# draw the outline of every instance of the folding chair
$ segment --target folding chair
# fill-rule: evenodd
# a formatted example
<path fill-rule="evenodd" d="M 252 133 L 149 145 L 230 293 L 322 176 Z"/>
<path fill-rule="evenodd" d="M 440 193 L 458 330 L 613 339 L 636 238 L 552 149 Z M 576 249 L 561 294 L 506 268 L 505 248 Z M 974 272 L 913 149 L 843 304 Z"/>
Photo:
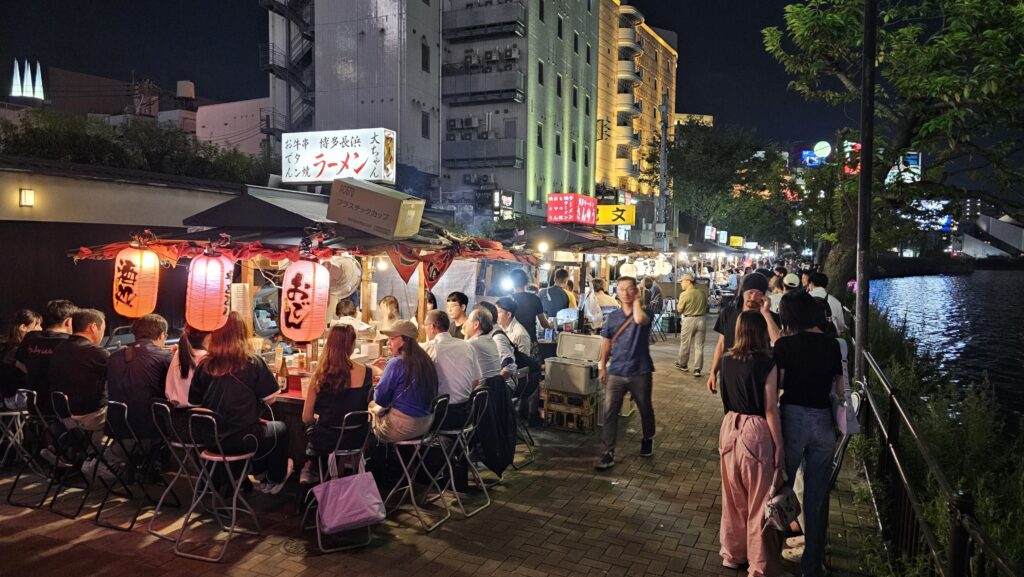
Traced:
<path fill-rule="evenodd" d="M 365 464 L 364 457 L 365 448 L 370 432 L 370 413 L 366 411 L 347 412 L 340 427 L 332 427 L 338 434 L 334 450 L 326 455 L 314 455 L 320 465 L 321 457 L 327 458 L 327 474 L 325 478 L 323 467 L 319 467 L 319 483 L 345 476 L 345 469 L 362 472 Z M 305 506 L 300 526 L 302 530 L 316 529 L 317 546 L 323 554 L 367 546 L 372 540 L 372 527 L 366 526 L 366 539 L 363 541 L 330 547 L 325 546 L 325 537 L 322 533 L 316 514 L 318 503 L 311 488 L 305 496 Z M 358 449 L 341 449 L 343 440 L 360 431 L 362 429 L 363 440 Z M 306 525 L 306 519 L 312 511 L 315 521 L 310 525 Z"/>
<path fill-rule="evenodd" d="M 21 431 L 22 462 L 7 495 L 7 502 L 11 505 L 33 509 L 42 508 L 52 488 L 52 479 L 57 476 L 60 462 L 55 455 L 52 463 L 42 457 L 41 452 L 47 445 L 47 441 L 51 436 L 51 426 L 55 418 L 44 416 L 38 406 L 36 391 L 20 388 L 16 393 L 16 405 L 24 408 L 24 418 L 21 423 Z M 42 482 L 47 482 L 46 490 L 42 495 L 38 503 L 15 501 L 14 496 L 22 479 L 27 471 L 40 478 Z M 29 442 L 35 443 L 35 447 L 30 448 Z"/>
<path fill-rule="evenodd" d="M 664 312 L 658 312 L 653 315 L 652 324 L 652 329 L 650 333 L 650 338 L 652 343 L 656 343 L 659 339 L 663 342 L 667 340 L 667 337 L 662 329 L 662 319 L 664 315 Z"/>
<path fill-rule="evenodd" d="M 24 462 L 31 459 L 31 455 L 24 446 L 24 428 L 29 412 L 23 408 L 10 409 L 0 406 L 0 439 L 5 445 L 3 453 L 0 457 L 0 467 L 10 462 Z"/>
<path fill-rule="evenodd" d="M 528 401 L 522 396 L 529 383 L 529 367 L 522 367 L 517 370 L 516 379 L 516 384 L 512 396 L 512 403 L 515 411 L 517 446 L 521 443 L 526 447 L 528 458 L 517 464 L 513 461 L 512 465 L 513 469 L 519 470 L 534 462 L 535 458 L 533 447 L 536 444 L 529 429 L 527 419 L 523 418 L 519 408 L 520 403 Z"/>
<path fill-rule="evenodd" d="M 403 477 L 392 489 L 384 500 L 385 508 L 395 494 L 401 495 L 393 509 L 388 510 L 389 514 L 395 511 L 404 501 L 407 495 L 417 518 L 428 534 L 450 518 L 451 514 L 447 504 L 441 499 L 445 512 L 444 516 L 433 524 L 427 523 L 416 501 L 413 480 L 422 468 L 430 479 L 430 484 L 440 496 L 443 492 L 436 479 L 424 465 L 424 459 L 427 447 L 433 443 L 446 416 L 449 400 L 449 395 L 440 395 L 433 400 L 431 408 L 432 423 L 429 431 L 420 438 L 390 443 L 397 457 L 403 472 Z M 402 457 L 401 447 L 412 447 L 413 451 L 408 460 Z"/>
<path fill-rule="evenodd" d="M 191 410 L 189 428 L 192 444 L 200 446 L 214 445 L 216 451 L 205 449 L 199 453 L 200 468 L 192 503 L 186 514 L 174 546 L 175 555 L 203 561 L 218 562 L 222 560 L 235 533 L 258 535 L 261 531 L 257 516 L 253 508 L 241 494 L 241 486 L 247 475 L 251 459 L 255 456 L 257 441 L 253 436 L 253 451 L 232 455 L 225 454 L 220 441 L 216 412 L 197 408 Z M 228 535 L 217 556 L 207 556 L 181 550 L 193 514 L 208 495 L 212 504 L 209 509 L 222 529 L 227 531 Z M 230 483 L 231 503 L 229 506 L 214 484 L 214 478 L 218 465 L 222 466 Z M 237 527 L 237 518 L 240 504 L 243 511 L 251 516 L 256 527 L 255 532 Z M 232 470 L 231 463 L 242 463 L 241 471 L 236 475 Z M 230 511 L 230 520 L 226 525 L 222 516 L 222 511 Z"/>
<path fill-rule="evenodd" d="M 154 505 L 158 503 L 150 496 L 145 483 L 152 475 L 156 459 L 163 445 L 157 442 L 151 443 L 147 452 L 128 421 L 128 406 L 123 402 L 108 401 L 106 431 L 109 439 L 108 446 L 116 446 L 125 457 L 125 463 L 120 472 L 114 472 L 117 478 L 115 483 L 106 484 L 106 491 L 97 511 L 94 522 L 99 526 L 124 531 L 130 531 L 144 507 L 149 503 Z M 126 491 L 125 497 L 129 502 L 135 498 L 132 485 L 138 487 L 140 500 L 132 515 L 127 527 L 107 523 L 101 518 L 110 498 L 116 484 L 120 484 Z M 162 478 L 157 481 L 158 486 L 166 484 Z"/>
<path fill-rule="evenodd" d="M 57 462 L 63 459 L 71 465 L 67 468 L 57 467 L 58 474 L 51 480 L 51 484 L 56 481 L 57 485 L 50 503 L 50 510 L 59 515 L 73 519 L 79 515 L 95 484 L 99 471 L 104 467 L 116 477 L 109 482 L 100 476 L 101 483 L 108 487 L 119 482 L 128 491 L 127 487 L 107 461 L 103 455 L 105 449 L 109 442 L 100 441 L 98 446 L 93 435 L 99 432 L 85 430 L 78 427 L 68 429 L 57 438 L 55 445 L 57 449 Z M 81 497 L 73 514 L 58 510 L 57 505 L 61 492 L 73 485 L 68 481 L 78 474 L 84 484 Z M 66 421 L 72 418 L 68 398 L 63 392 L 54 391 L 50 394 L 56 417 Z M 96 465 L 91 474 L 87 474 L 81 469 L 86 461 L 93 459 Z"/>
<path fill-rule="evenodd" d="M 464 516 L 468 518 L 478 513 L 489 506 L 491 502 L 487 488 L 476 465 L 470 455 L 470 450 L 480 424 L 485 415 L 488 402 L 489 390 L 482 388 L 478 388 L 472 392 L 469 399 L 470 409 L 466 421 L 461 429 L 451 430 L 439 430 L 429 447 L 436 447 L 443 451 L 448 472 L 448 478 L 440 496 L 450 489 L 455 496 L 456 503 Z M 455 486 L 455 474 L 452 462 L 456 458 L 466 459 L 468 468 L 473 477 L 474 481 L 484 494 L 486 502 L 470 512 L 467 511 Z"/>
<path fill-rule="evenodd" d="M 190 438 L 186 443 L 174 426 L 172 420 L 172 408 L 166 402 L 154 401 L 151 406 L 154 424 L 164 444 L 168 449 L 178 467 L 173 477 L 166 487 L 156 504 L 148 525 L 148 532 L 158 538 L 174 542 L 174 537 L 161 533 L 154 528 L 156 520 L 160 516 L 163 505 L 168 495 L 173 495 L 176 508 L 180 508 L 181 502 L 173 488 L 179 479 L 183 477 L 187 480 L 190 490 L 194 493 L 196 488 L 192 478 L 198 478 L 198 458 L 201 447 L 192 443 Z"/>

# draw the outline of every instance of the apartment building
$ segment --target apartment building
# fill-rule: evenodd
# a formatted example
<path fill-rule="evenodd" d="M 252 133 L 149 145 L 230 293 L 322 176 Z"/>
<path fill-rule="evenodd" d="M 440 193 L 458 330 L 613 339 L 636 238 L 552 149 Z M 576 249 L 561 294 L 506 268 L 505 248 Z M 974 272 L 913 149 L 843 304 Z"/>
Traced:
<path fill-rule="evenodd" d="M 445 42 L 442 93 L 446 116 L 440 203 L 475 204 L 480 208 L 489 206 L 497 190 L 513 196 L 515 211 L 542 217 L 547 194 L 562 192 L 593 194 L 594 132 L 596 105 L 598 0 L 469 0 L 445 4 L 442 28 Z"/>
<path fill-rule="evenodd" d="M 597 143 L 596 181 L 605 187 L 650 197 L 657 193 L 657 187 L 639 182 L 643 171 L 649 168 L 645 160 L 660 132 L 662 99 L 667 94 L 669 122 L 674 109 L 678 55 L 675 33 L 654 28 L 645 23 L 643 13 L 621 0 L 600 0 L 601 8 L 599 39 L 598 120 L 601 139 Z"/>

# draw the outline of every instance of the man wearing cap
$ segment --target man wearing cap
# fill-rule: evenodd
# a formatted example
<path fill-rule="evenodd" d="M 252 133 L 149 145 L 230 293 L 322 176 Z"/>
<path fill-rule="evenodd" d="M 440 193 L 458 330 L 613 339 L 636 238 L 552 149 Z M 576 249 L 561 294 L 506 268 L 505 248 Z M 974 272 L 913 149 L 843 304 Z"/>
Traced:
<path fill-rule="evenodd" d="M 674 366 L 683 371 L 688 370 L 691 348 L 695 354 L 693 376 L 700 377 L 703 366 L 704 345 L 706 330 L 705 316 L 708 311 L 707 293 L 699 287 L 695 286 L 695 278 L 691 273 L 685 273 L 680 280 L 682 291 L 677 304 L 677 312 L 681 315 L 680 346 L 677 361 Z"/>
<path fill-rule="evenodd" d="M 743 311 L 756 311 L 760 310 L 767 324 L 770 339 L 773 344 L 779 336 L 779 324 L 778 317 L 769 310 L 769 301 L 765 296 L 768 286 L 768 280 L 764 275 L 755 272 L 749 274 L 744 277 L 738 293 L 736 306 L 724 307 L 720 313 L 713 330 L 720 335 L 714 352 L 713 363 L 707 384 L 709 390 L 713 393 L 717 391 L 717 379 L 722 357 L 734 345 L 736 325 L 738 318 Z"/>

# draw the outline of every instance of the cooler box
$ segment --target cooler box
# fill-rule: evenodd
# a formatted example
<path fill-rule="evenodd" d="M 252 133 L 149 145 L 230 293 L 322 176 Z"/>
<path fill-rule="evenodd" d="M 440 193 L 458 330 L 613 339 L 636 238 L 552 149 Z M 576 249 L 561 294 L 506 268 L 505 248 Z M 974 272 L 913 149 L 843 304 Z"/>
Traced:
<path fill-rule="evenodd" d="M 584 395 L 597 393 L 602 390 L 599 380 L 599 363 L 602 340 L 601 336 L 564 333 L 559 334 L 556 351 L 557 357 L 545 359 L 546 389 Z"/>

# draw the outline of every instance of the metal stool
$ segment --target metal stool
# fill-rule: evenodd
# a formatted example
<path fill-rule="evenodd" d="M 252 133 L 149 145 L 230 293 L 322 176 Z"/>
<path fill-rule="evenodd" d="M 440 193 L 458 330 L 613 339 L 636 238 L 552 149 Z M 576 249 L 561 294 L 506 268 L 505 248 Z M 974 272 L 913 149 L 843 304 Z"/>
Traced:
<path fill-rule="evenodd" d="M 425 470 L 433 487 L 439 495 L 443 493 L 435 478 L 424 465 L 425 447 L 433 442 L 446 416 L 449 400 L 449 395 L 440 395 L 433 400 L 431 407 L 432 422 L 429 431 L 420 438 L 390 443 L 398 459 L 403 472 L 403 477 L 388 494 L 384 501 L 385 507 L 395 494 L 402 494 L 395 507 L 389 510 L 389 514 L 401 506 L 407 495 L 417 517 L 426 532 L 432 531 L 450 518 L 451 514 L 447 504 L 442 501 L 445 511 L 445 515 L 433 524 L 427 523 L 416 501 L 413 488 L 413 480 L 421 469 Z M 412 447 L 413 451 L 407 462 L 401 452 L 401 447 Z"/>
<path fill-rule="evenodd" d="M 466 421 L 461 429 L 453 430 L 439 430 L 427 449 L 436 447 L 443 451 L 448 473 L 448 479 L 439 497 L 443 497 L 443 493 L 450 489 L 454 495 L 458 506 L 463 515 L 468 518 L 478 513 L 489 506 L 491 502 L 487 488 L 476 465 L 470 455 L 470 449 L 480 424 L 486 412 L 489 390 L 478 387 L 469 397 L 470 409 Z M 467 511 L 455 486 L 454 471 L 452 459 L 460 457 L 466 459 L 469 471 L 478 487 L 483 491 L 486 502 L 471 512 Z M 456 454 L 457 450 L 461 451 L 461 455 Z"/>
<path fill-rule="evenodd" d="M 113 469 L 103 456 L 103 451 L 108 443 L 101 440 L 98 446 L 93 437 L 98 431 L 87 431 L 78 427 L 68 429 L 55 440 L 57 462 L 56 473 L 51 479 L 51 487 L 56 481 L 56 485 L 49 507 L 51 511 L 65 517 L 73 519 L 79 515 L 94 486 L 100 468 L 104 467 L 112 473 Z M 57 509 L 57 503 L 62 492 L 72 485 L 70 481 L 77 474 L 84 484 L 82 494 L 74 513 L 68 513 Z M 62 391 L 52 391 L 51 398 L 55 415 L 65 421 L 72 419 L 68 398 Z M 95 462 L 95 467 L 89 476 L 81 469 L 86 461 L 91 459 Z M 60 463 L 62 459 L 71 466 L 61 468 Z M 108 482 L 101 477 L 99 481 L 109 488 Z M 114 482 L 119 481 L 117 477 Z"/>
<path fill-rule="evenodd" d="M 127 527 L 111 524 L 102 520 L 102 515 L 112 494 L 118 494 L 114 489 L 116 483 L 106 484 L 106 491 L 97 511 L 94 523 L 99 526 L 129 532 L 134 526 L 138 517 L 148 502 L 154 506 L 158 503 L 150 496 L 145 483 L 151 477 L 157 456 L 164 445 L 157 442 L 152 442 L 147 452 L 128 421 L 128 407 L 124 402 L 108 401 L 106 431 L 109 439 L 108 446 L 116 446 L 125 457 L 125 464 L 120 472 L 112 472 L 117 476 L 116 480 L 127 492 L 123 496 L 129 501 L 134 499 L 133 485 L 139 489 L 141 498 L 138 506 L 135 510 Z M 161 477 L 157 482 L 158 485 L 167 485 Z M 131 447 L 125 442 L 131 442 Z"/>
<path fill-rule="evenodd" d="M 28 411 L 22 408 L 9 409 L 0 406 L 0 441 L 6 442 L 6 446 L 0 459 L 0 467 L 10 462 L 24 462 L 32 457 L 24 445 L 24 426 L 28 416 Z"/>
<path fill-rule="evenodd" d="M 173 409 L 164 401 L 154 401 L 151 406 L 151 410 L 155 427 L 178 466 L 174 475 L 159 498 L 153 511 L 148 526 L 148 532 L 156 537 L 169 541 L 175 541 L 174 537 L 161 533 L 154 528 L 156 520 L 160 516 L 163 505 L 168 495 L 173 495 L 176 509 L 181 506 L 181 501 L 173 490 L 174 486 L 180 478 L 184 477 L 188 482 L 190 490 L 195 494 L 195 485 L 192 478 L 198 478 L 198 458 L 201 447 L 191 443 L 191 439 L 184 441 L 173 424 L 171 416 Z"/>
<path fill-rule="evenodd" d="M 54 421 L 54 417 L 44 417 L 36 402 L 36 392 L 28 389 L 19 389 L 16 393 L 16 406 L 24 407 L 23 416 L 20 427 L 22 453 L 22 461 L 7 496 L 7 501 L 10 505 L 36 509 L 44 505 L 52 485 L 51 480 L 56 476 L 59 462 L 54 456 L 53 464 L 41 456 L 41 452 L 47 445 L 47 441 L 51 437 L 50 426 Z M 28 471 L 48 484 L 38 503 L 16 501 L 14 497 L 19 483 Z M 35 447 L 30 449 L 29 442 L 35 443 Z"/>
<path fill-rule="evenodd" d="M 370 412 L 366 411 L 347 412 L 340 427 L 330 427 L 338 433 L 334 450 L 327 455 L 316 455 L 319 466 L 320 457 L 327 457 L 328 473 L 325 478 L 323 468 L 319 467 L 319 483 L 342 477 L 346 468 L 354 472 L 365 472 L 364 452 L 369 433 Z M 366 526 L 366 540 L 360 542 L 328 547 L 324 544 L 325 539 L 315 513 L 318 503 L 311 488 L 305 496 L 305 507 L 300 526 L 303 530 L 316 529 L 317 544 L 321 552 L 328 553 L 351 549 L 369 545 L 372 540 L 372 530 L 370 526 Z M 346 434 L 356 434 L 361 428 L 363 432 L 363 441 L 358 449 L 340 449 Z M 314 515 L 314 522 L 311 526 L 306 524 L 307 517 L 312 511 Z M 341 463 L 340 459 L 345 459 L 349 463 Z"/>
<path fill-rule="evenodd" d="M 240 495 L 242 484 L 246 477 L 250 461 L 255 455 L 256 439 L 253 438 L 254 451 L 233 455 L 226 454 L 221 446 L 217 422 L 216 414 L 206 409 L 192 409 L 189 423 L 189 427 L 192 444 L 201 446 L 201 440 L 208 439 L 216 448 L 216 452 L 204 448 L 199 454 L 199 476 L 191 505 L 185 515 L 182 527 L 174 544 L 175 555 L 203 561 L 218 562 L 222 560 L 235 533 L 258 535 L 261 531 L 256 513 L 246 499 Z M 180 550 L 192 516 L 207 495 L 211 501 L 210 511 L 217 522 L 228 534 L 219 554 L 215 556 L 206 556 Z M 231 503 L 227 504 L 214 485 L 213 478 L 218 465 L 222 466 L 230 483 Z M 240 504 L 243 511 L 251 516 L 256 526 L 256 532 L 237 528 L 237 518 Z M 242 462 L 242 468 L 237 477 L 232 471 L 231 463 Z M 222 511 L 230 511 L 230 519 L 227 525 L 222 517 Z"/>

